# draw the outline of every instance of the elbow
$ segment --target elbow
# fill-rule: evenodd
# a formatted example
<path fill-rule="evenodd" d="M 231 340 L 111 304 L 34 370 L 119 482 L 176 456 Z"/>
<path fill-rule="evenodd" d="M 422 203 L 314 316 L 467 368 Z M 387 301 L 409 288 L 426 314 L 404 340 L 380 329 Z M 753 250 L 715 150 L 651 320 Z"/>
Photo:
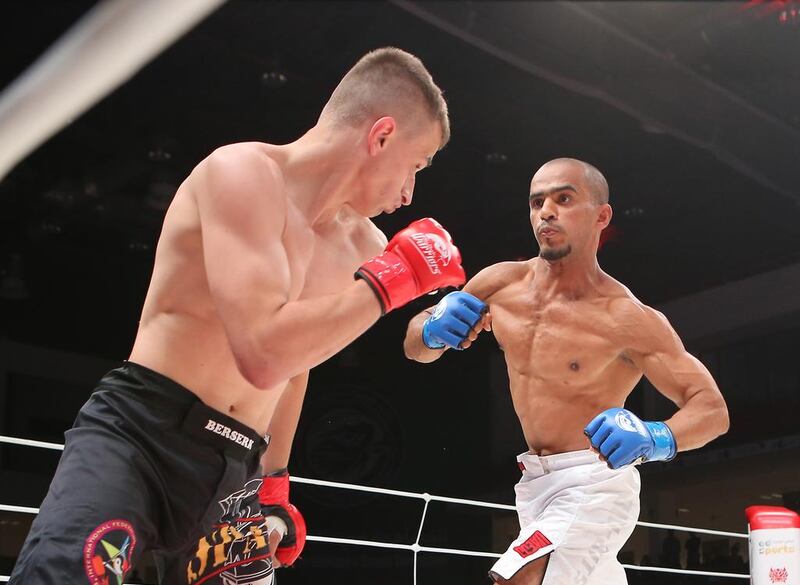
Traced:
<path fill-rule="evenodd" d="M 730 427 L 730 420 L 727 405 L 721 393 L 717 391 L 709 395 L 706 404 L 706 415 L 704 418 L 705 424 L 709 431 L 715 433 L 714 438 L 721 436 L 727 433 Z"/>
<path fill-rule="evenodd" d="M 258 390 L 265 391 L 270 390 L 280 385 L 282 380 L 281 375 L 271 364 L 276 362 L 269 358 L 259 357 L 253 357 L 245 358 L 241 356 L 236 356 L 236 363 L 238 371 L 245 381 Z"/>
<path fill-rule="evenodd" d="M 266 367 L 257 367 L 249 366 L 247 367 L 239 367 L 239 371 L 243 378 L 252 386 L 256 389 L 264 391 L 273 388 L 278 385 L 278 381 L 276 379 Z"/>
<path fill-rule="evenodd" d="M 725 434 L 730 430 L 730 421 L 728 409 L 724 399 L 720 399 L 720 403 L 717 409 L 718 412 L 716 417 L 719 422 L 720 429 L 718 437 Z"/>
<path fill-rule="evenodd" d="M 416 361 L 414 356 L 411 350 L 411 348 L 408 335 L 407 337 L 406 335 L 403 345 L 404 354 L 407 359 Z"/>
<path fill-rule="evenodd" d="M 412 338 L 410 331 L 407 331 L 403 344 L 403 348 L 404 354 L 407 359 L 415 361 L 419 361 L 413 349 L 413 345 Z"/>
<path fill-rule="evenodd" d="M 249 384 L 253 386 L 256 390 L 263 391 L 267 391 L 275 388 L 279 386 L 282 380 L 272 374 L 264 369 L 256 372 L 252 372 L 250 375 L 245 377 Z"/>

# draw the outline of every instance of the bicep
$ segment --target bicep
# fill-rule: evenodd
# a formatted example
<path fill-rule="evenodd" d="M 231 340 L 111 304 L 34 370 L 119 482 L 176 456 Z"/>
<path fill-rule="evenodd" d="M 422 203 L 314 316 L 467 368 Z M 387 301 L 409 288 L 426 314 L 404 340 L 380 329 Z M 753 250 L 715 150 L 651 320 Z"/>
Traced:
<path fill-rule="evenodd" d="M 635 361 L 645 376 L 659 392 L 668 398 L 680 408 L 696 394 L 705 389 L 716 389 L 716 384 L 707 368 L 695 357 L 682 348 L 681 349 L 657 351 L 639 356 Z"/>
<path fill-rule="evenodd" d="M 489 297 L 497 291 L 501 286 L 501 279 L 503 275 L 503 264 L 496 264 L 483 269 L 479 272 L 466 283 L 462 290 L 488 303 Z"/>
<path fill-rule="evenodd" d="M 705 389 L 717 390 L 716 384 L 710 372 L 702 362 L 688 352 L 677 334 L 664 316 L 647 307 L 637 309 L 637 318 L 629 329 L 635 332 L 631 341 L 629 355 L 641 369 L 644 375 L 657 390 L 680 407 L 699 392 Z"/>

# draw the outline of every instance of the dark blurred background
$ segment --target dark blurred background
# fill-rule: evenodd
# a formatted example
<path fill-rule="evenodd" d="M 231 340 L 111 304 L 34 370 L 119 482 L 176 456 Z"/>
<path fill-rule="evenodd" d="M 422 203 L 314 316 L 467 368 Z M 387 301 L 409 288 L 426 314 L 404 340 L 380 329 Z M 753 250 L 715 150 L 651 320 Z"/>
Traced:
<path fill-rule="evenodd" d="M 178 185 L 197 163 L 219 145 L 239 141 L 291 142 L 311 126 L 340 77 L 368 50 L 392 44 L 420 56 L 446 94 L 452 119 L 452 141 L 418 179 L 414 205 L 375 221 L 388 235 L 419 216 L 434 216 L 448 227 L 462 251 L 469 276 L 493 262 L 537 255 L 527 212 L 528 181 L 548 159 L 570 155 L 598 166 L 609 179 L 615 216 L 600 253 L 600 266 L 669 317 L 689 349 L 712 370 L 730 406 L 732 425 L 728 435 L 671 463 L 643 465 L 642 520 L 745 532 L 744 507 L 758 503 L 800 508 L 800 361 L 797 357 L 800 328 L 800 17 L 797 2 L 336 2 L 230 0 L 119 88 L 40 147 L 0 183 L 0 435 L 59 442 L 101 374 L 128 356 L 148 282 L 162 218 Z M 466 353 L 451 352 L 433 366 L 411 363 L 401 353 L 407 319 L 435 299 L 426 298 L 387 316 L 354 344 L 314 371 L 290 466 L 294 475 L 511 504 L 518 473 L 514 456 L 526 448 L 510 403 L 503 355 L 488 334 Z M 313 534 L 408 543 L 417 538 L 422 502 L 294 484 L 293 491 Z M 92 6 L 94 1 L 5 1 L 0 9 L 0 87 L 7 85 Z M 412 583 L 412 553 L 310 542 L 302 562 L 280 574 L 281 583 Z M 619 559 L 627 563 L 746 572 L 747 541 L 638 527 Z M 514 514 L 432 503 L 422 536 L 422 545 L 500 552 L 517 533 Z M 0 503 L 38 507 L 57 463 L 59 453 L 4 444 L 0 446 Z M 484 583 L 490 559 L 420 554 L 418 583 Z M 0 512 L 0 574 L 8 574 L 31 520 L 30 515 Z M 668 417 L 675 408 L 643 381 L 626 404 L 647 419 Z M 715 580 L 628 571 L 632 583 L 711 583 Z M 153 581 L 145 566 L 138 577 Z"/>

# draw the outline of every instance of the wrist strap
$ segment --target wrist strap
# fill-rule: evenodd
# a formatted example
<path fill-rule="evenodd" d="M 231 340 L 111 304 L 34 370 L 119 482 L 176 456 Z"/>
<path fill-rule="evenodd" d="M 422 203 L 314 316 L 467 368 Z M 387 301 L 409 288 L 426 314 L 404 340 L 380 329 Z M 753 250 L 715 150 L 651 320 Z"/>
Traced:
<path fill-rule="evenodd" d="M 383 285 L 377 277 L 368 267 L 362 266 L 354 275 L 354 279 L 362 279 L 369 285 L 373 292 L 375 294 L 380 305 L 381 312 L 381 316 L 385 315 L 387 311 L 388 299 L 388 293 Z"/>
<path fill-rule="evenodd" d="M 677 452 L 677 445 L 671 430 L 667 424 L 663 422 L 644 422 L 645 426 L 649 431 L 654 443 L 653 448 L 653 453 L 646 459 L 649 461 L 668 461 L 674 458 Z"/>
<path fill-rule="evenodd" d="M 259 501 L 263 504 L 284 504 L 289 502 L 289 492 L 290 484 L 288 471 L 284 468 L 275 471 L 263 476 L 261 485 L 259 489 Z"/>

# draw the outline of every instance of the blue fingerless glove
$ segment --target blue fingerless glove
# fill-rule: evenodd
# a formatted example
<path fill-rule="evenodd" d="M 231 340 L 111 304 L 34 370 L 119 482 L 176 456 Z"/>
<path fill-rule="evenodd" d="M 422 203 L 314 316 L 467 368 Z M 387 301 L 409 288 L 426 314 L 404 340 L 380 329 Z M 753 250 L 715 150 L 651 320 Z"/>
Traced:
<path fill-rule="evenodd" d="M 677 447 L 674 437 L 669 427 L 663 422 L 644 422 L 631 412 L 623 408 L 613 408 L 605 411 L 593 419 L 584 430 L 592 445 L 606 460 L 611 468 L 615 469 L 639 461 L 669 461 L 676 455 Z"/>
<path fill-rule="evenodd" d="M 460 349 L 460 344 L 468 338 L 470 332 L 481 319 L 488 307 L 478 298 L 468 293 L 457 291 L 448 294 L 437 304 L 431 316 L 426 319 L 423 325 L 422 334 L 423 343 L 430 349 L 440 349 L 446 347 Z"/>

